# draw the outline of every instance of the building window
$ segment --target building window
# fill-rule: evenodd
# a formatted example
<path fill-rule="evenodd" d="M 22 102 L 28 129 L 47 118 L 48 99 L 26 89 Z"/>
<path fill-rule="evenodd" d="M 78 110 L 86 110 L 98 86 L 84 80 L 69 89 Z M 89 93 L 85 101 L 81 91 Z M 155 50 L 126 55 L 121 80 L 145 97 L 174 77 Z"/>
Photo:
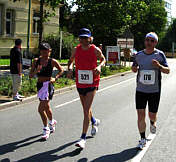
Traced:
<path fill-rule="evenodd" d="M 165 2 L 165 6 L 167 9 L 171 9 L 171 4 L 167 2 Z"/>
<path fill-rule="evenodd" d="M 14 33 L 13 34 L 14 30 L 14 19 L 13 18 L 14 14 L 13 10 L 6 10 L 6 35 L 8 36 L 12 36 Z"/>
<path fill-rule="evenodd" d="M 39 22 L 40 18 L 39 13 L 34 11 L 33 18 L 33 34 L 38 34 L 39 32 Z"/>

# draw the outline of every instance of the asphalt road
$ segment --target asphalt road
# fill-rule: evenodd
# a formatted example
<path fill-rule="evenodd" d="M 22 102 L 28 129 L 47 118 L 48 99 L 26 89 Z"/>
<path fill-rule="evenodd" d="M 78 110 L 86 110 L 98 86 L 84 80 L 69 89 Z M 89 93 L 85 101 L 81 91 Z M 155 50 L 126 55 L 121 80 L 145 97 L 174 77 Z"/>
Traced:
<path fill-rule="evenodd" d="M 13 161 L 28 162 L 50 162 L 54 161 L 69 162 L 86 162 L 90 161 L 97 162 L 115 162 L 130 161 L 141 153 L 136 148 L 139 138 L 139 136 L 137 128 L 135 104 L 135 80 L 136 74 L 131 73 L 124 76 L 117 77 L 110 80 L 103 81 L 95 98 L 93 106 L 93 110 L 95 117 L 101 119 L 101 124 L 99 128 L 99 132 L 95 138 L 88 137 L 85 150 L 76 149 L 74 145 L 79 138 L 81 133 L 82 123 L 83 118 L 81 105 L 76 90 L 71 91 L 63 94 L 55 95 L 51 103 L 55 119 L 58 121 L 57 129 L 55 133 L 51 135 L 48 141 L 44 142 L 39 141 L 42 130 L 42 125 L 41 120 L 37 112 L 38 101 L 5 109 L 0 111 L 0 161 L 3 162 Z M 171 74 L 167 75 L 163 75 L 162 94 L 158 117 L 157 130 L 157 134 L 149 147 L 141 158 L 141 162 L 172 162 L 176 161 L 176 139 L 176 108 L 175 92 L 176 90 L 175 82 L 176 83 L 175 73 L 176 67 L 176 59 L 168 59 L 171 70 Z M 147 133 L 149 136 L 149 121 L 147 117 Z M 90 136 L 90 129 L 88 134 Z"/>

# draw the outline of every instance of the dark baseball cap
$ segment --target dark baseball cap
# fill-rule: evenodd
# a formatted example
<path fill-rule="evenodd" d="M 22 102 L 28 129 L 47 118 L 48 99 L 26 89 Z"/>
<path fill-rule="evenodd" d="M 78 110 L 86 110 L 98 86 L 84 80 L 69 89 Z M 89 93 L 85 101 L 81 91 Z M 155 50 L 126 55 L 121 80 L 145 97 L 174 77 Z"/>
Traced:
<path fill-rule="evenodd" d="M 79 37 L 89 37 L 87 38 L 91 37 L 91 31 L 90 30 L 86 28 L 81 28 L 83 29 L 80 29 L 79 33 Z"/>
<path fill-rule="evenodd" d="M 42 42 L 39 47 L 40 50 L 50 50 L 51 49 L 51 45 L 50 47 L 49 43 Z"/>

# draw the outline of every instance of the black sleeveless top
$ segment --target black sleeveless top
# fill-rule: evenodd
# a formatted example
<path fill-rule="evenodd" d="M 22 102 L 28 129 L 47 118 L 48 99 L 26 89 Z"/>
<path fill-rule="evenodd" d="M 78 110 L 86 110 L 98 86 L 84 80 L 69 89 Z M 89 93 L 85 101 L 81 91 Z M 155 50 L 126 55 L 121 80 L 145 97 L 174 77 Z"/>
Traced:
<path fill-rule="evenodd" d="M 43 67 L 42 68 L 40 72 L 38 73 L 37 74 L 38 77 L 51 77 L 52 75 L 53 70 L 52 63 L 52 58 L 49 58 L 47 66 Z M 40 66 L 40 58 L 39 58 L 36 63 L 36 69 L 39 64 Z"/>

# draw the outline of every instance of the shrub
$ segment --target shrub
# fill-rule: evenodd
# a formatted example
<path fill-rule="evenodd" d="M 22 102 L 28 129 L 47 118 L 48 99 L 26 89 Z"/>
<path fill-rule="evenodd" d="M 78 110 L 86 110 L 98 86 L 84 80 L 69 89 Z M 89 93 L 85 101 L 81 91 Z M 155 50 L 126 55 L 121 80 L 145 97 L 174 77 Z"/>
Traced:
<path fill-rule="evenodd" d="M 12 94 L 12 81 L 11 77 L 2 77 L 0 80 L 0 95 L 9 96 L 13 95 Z"/>
<path fill-rule="evenodd" d="M 70 57 L 73 47 L 75 47 L 78 43 L 78 39 L 73 36 L 73 35 L 69 33 L 64 31 L 63 33 L 62 48 L 62 54 L 61 58 L 59 58 L 60 48 L 60 36 L 59 32 L 56 36 L 51 34 L 45 37 L 44 40 L 44 41 L 48 42 L 51 46 L 52 48 L 52 52 L 51 57 L 55 58 L 56 59 L 68 59 Z"/>
<path fill-rule="evenodd" d="M 33 95 L 37 93 L 37 89 L 36 85 L 37 81 L 37 78 L 29 79 L 29 77 L 28 76 L 24 76 L 22 79 L 22 83 L 21 90 L 20 89 L 19 93 L 25 96 L 29 96 Z M 9 77 L 5 77 L 1 78 L 0 83 L 0 95 L 7 96 L 12 96 L 12 80 L 10 76 Z M 56 89 L 71 85 L 75 83 L 74 80 L 73 80 L 66 78 L 60 78 L 60 80 L 59 78 L 55 84 L 55 87 Z"/>

